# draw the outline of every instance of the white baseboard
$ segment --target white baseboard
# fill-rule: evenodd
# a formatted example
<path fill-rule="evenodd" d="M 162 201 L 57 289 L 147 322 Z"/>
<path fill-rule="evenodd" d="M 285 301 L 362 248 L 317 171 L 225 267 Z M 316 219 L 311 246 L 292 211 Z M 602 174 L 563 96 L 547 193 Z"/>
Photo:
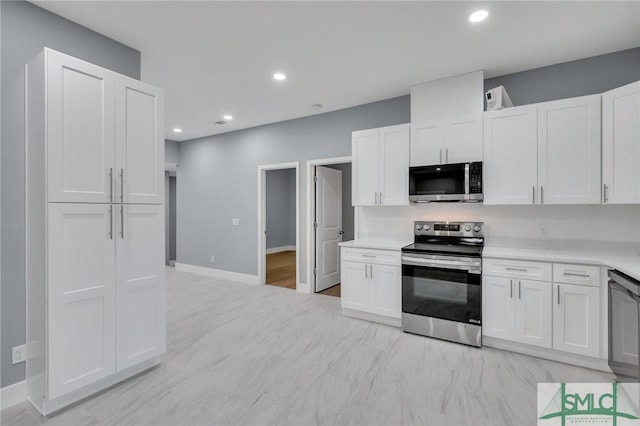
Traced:
<path fill-rule="evenodd" d="M 311 288 L 309 284 L 305 283 L 297 283 L 296 290 L 298 292 L 304 294 L 311 294 Z"/>
<path fill-rule="evenodd" d="M 1 389 L 0 390 L 0 410 L 20 403 L 26 401 L 26 381 L 22 381 Z"/>
<path fill-rule="evenodd" d="M 228 271 L 192 265 L 175 262 L 175 266 L 176 270 L 189 272 L 210 277 L 219 278 L 240 282 L 248 284 L 257 285 L 259 281 L 257 275 L 252 275 Z"/>
<path fill-rule="evenodd" d="M 282 252 L 287 251 L 296 251 L 296 246 L 294 245 L 291 245 L 287 246 L 275 247 L 266 249 L 266 254 L 270 254 Z"/>

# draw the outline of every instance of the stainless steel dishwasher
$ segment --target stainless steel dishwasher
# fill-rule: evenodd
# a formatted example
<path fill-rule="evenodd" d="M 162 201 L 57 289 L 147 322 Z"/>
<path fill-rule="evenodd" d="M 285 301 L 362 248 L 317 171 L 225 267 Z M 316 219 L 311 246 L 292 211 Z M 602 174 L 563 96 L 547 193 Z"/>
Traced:
<path fill-rule="evenodd" d="M 639 363 L 640 343 L 639 335 L 640 331 L 640 282 L 616 270 L 611 270 L 607 273 L 610 278 L 609 283 L 609 366 L 615 374 L 640 379 L 640 367 Z"/>

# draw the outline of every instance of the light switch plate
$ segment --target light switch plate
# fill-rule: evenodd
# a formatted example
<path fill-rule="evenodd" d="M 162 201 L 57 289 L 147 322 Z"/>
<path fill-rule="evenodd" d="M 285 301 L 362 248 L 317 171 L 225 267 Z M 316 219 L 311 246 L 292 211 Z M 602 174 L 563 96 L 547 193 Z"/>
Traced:
<path fill-rule="evenodd" d="M 232 225 L 235 226 L 239 226 L 240 222 L 240 219 L 238 218 L 232 218 Z"/>

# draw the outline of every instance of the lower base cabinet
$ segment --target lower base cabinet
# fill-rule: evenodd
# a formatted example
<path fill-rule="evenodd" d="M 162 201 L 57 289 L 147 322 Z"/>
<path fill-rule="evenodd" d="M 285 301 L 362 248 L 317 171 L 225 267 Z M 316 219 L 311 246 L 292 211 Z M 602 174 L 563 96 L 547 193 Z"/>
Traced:
<path fill-rule="evenodd" d="M 341 268 L 341 306 L 346 309 L 389 318 L 400 319 L 401 315 L 401 269 L 399 257 L 397 255 L 397 265 L 393 264 L 396 256 L 382 251 L 377 254 L 370 254 L 377 252 L 370 250 L 361 252 L 350 248 L 346 256 L 343 248 L 343 258 Z M 385 259 L 380 263 L 376 263 L 376 259 Z M 359 260 L 344 260 L 346 258 Z"/>
<path fill-rule="evenodd" d="M 595 357 L 599 356 L 599 329 L 600 325 L 598 313 L 599 309 L 599 288 L 580 285 L 555 283 L 554 288 L 553 320 L 553 345 L 554 349 Z"/>

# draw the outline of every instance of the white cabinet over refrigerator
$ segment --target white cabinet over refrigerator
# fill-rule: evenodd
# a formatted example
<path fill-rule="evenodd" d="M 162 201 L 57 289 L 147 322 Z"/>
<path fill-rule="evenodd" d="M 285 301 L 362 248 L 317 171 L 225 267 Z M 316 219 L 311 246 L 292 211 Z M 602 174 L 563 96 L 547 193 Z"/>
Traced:
<path fill-rule="evenodd" d="M 44 416 L 158 364 L 165 349 L 165 282 L 163 260 L 164 241 L 163 134 L 163 91 L 148 85 L 50 49 L 45 49 L 27 65 L 26 195 L 27 254 L 26 259 L 27 308 L 26 377 L 28 398 Z"/>

